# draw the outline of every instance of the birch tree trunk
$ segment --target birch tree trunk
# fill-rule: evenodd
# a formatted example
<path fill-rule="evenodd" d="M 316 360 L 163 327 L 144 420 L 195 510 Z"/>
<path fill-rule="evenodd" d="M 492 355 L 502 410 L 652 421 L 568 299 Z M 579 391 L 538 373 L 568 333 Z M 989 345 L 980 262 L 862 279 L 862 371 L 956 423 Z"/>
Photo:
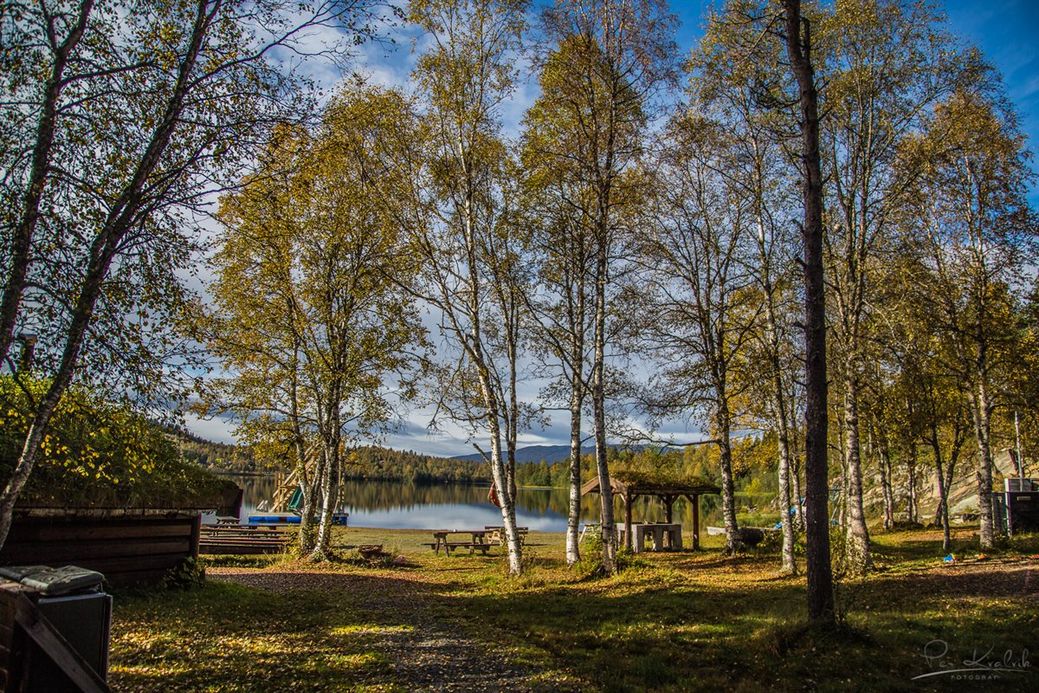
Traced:
<path fill-rule="evenodd" d="M 723 520 L 726 533 L 726 553 L 733 555 L 742 547 L 736 516 L 733 478 L 732 469 L 731 422 L 724 385 L 720 385 L 719 389 L 716 416 L 717 435 L 720 457 L 720 465 L 722 476 L 722 508 Z"/>
<path fill-rule="evenodd" d="M 608 466 L 605 421 L 605 394 L 604 389 L 605 349 L 606 281 L 607 263 L 605 243 L 601 240 L 597 252 L 594 307 L 594 342 L 591 386 L 596 466 L 600 490 L 600 518 L 603 548 L 603 569 L 609 576 L 616 572 L 616 555 L 617 545 L 614 521 L 613 496 Z"/>
<path fill-rule="evenodd" d="M 790 476 L 791 465 L 788 432 L 784 431 L 780 433 L 778 441 L 779 449 L 779 461 L 778 478 L 781 509 L 782 539 L 781 564 L 781 571 L 787 574 L 797 575 L 797 567 L 794 552 L 795 537 L 794 526 L 794 519 L 791 515 L 792 506 Z"/>
<path fill-rule="evenodd" d="M 975 435 L 979 452 L 976 474 L 979 516 L 979 537 L 981 549 L 991 549 L 994 545 L 994 534 L 992 500 L 992 472 L 993 462 L 990 435 L 991 431 L 990 412 L 987 389 L 983 374 L 979 378 L 975 393 L 971 400 L 975 427 Z"/>
<path fill-rule="evenodd" d="M 336 441 L 333 449 L 325 448 L 323 455 L 326 460 L 320 477 L 321 501 L 319 521 L 313 549 L 310 555 L 312 560 L 327 560 L 331 553 L 331 533 L 334 515 L 338 501 L 339 493 L 338 483 L 340 458 L 338 448 L 338 441 Z"/>
<path fill-rule="evenodd" d="M 521 546 L 516 522 L 515 507 L 515 496 L 508 485 L 507 471 L 502 456 L 501 434 L 497 406 L 489 407 L 487 421 L 489 430 L 491 450 L 491 464 L 492 480 L 500 492 L 501 512 L 505 533 L 510 575 L 521 575 L 522 569 Z M 488 401 L 494 401 L 490 380 L 486 368 L 480 367 L 481 387 Z"/>
<path fill-rule="evenodd" d="M 566 557 L 568 565 L 573 565 L 580 560 L 579 539 L 579 533 L 581 502 L 581 421 L 582 409 L 580 399 L 579 383 L 572 383 L 570 407 L 571 427 L 570 436 L 569 480 L 568 514 L 566 540 Z"/>
<path fill-rule="evenodd" d="M 893 496 L 891 475 L 892 471 L 890 452 L 886 444 L 881 443 L 879 451 L 879 461 L 881 477 L 881 482 L 884 510 L 884 515 L 883 526 L 886 531 L 890 531 L 894 525 L 894 500 Z"/>
<path fill-rule="evenodd" d="M 930 440 L 935 466 L 937 484 L 939 495 L 939 500 L 936 515 L 943 529 L 943 551 L 951 551 L 951 541 L 948 504 L 948 489 L 946 485 L 942 451 L 938 438 L 936 426 L 932 423 Z"/>
<path fill-rule="evenodd" d="M 907 454 L 907 518 L 910 523 L 918 523 L 918 490 L 917 457 L 915 446 L 910 445 Z"/>
<path fill-rule="evenodd" d="M 864 512 L 863 499 L 859 418 L 858 411 L 858 378 L 854 373 L 849 380 L 844 402 L 845 408 L 844 425 L 845 429 L 848 517 L 847 534 L 850 564 L 858 573 L 867 570 L 871 564 L 869 535 Z"/>
<path fill-rule="evenodd" d="M 791 451 L 791 469 L 792 489 L 794 497 L 796 528 L 799 531 L 805 531 L 805 526 L 804 509 L 802 503 L 803 495 L 801 481 L 801 459 L 798 445 L 799 437 L 799 432 L 792 428 L 793 433 L 788 440 Z"/>
<path fill-rule="evenodd" d="M 301 485 L 303 489 L 303 504 L 301 510 L 300 537 L 300 552 L 305 555 L 313 552 L 317 543 L 317 535 L 315 523 L 315 517 L 317 510 L 323 506 L 322 484 L 328 459 L 323 445 L 321 449 L 311 453 L 315 457 L 313 468 L 309 473 L 301 476 Z M 306 465 L 307 461 L 305 457 L 302 464 Z"/>

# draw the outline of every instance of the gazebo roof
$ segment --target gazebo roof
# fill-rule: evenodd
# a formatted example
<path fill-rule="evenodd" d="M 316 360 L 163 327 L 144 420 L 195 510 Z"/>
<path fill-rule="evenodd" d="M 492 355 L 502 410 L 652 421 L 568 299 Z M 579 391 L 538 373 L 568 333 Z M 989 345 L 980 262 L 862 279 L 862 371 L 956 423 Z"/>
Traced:
<path fill-rule="evenodd" d="M 613 492 L 626 496 L 689 496 L 720 493 L 720 489 L 716 484 L 699 477 L 683 477 L 626 470 L 620 470 L 610 474 L 610 485 Z M 599 480 L 596 475 L 581 487 L 581 494 L 600 493 Z"/>

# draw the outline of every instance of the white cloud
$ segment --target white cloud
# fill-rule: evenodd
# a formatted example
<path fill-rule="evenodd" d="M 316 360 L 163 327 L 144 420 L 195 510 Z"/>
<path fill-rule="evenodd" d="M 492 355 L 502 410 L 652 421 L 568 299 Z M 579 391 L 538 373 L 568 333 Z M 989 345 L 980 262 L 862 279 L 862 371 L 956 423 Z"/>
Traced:
<path fill-rule="evenodd" d="M 211 441 L 232 444 L 238 443 L 233 435 L 234 423 L 227 419 L 221 418 L 203 419 L 189 412 L 184 415 L 186 428 L 193 434 Z"/>

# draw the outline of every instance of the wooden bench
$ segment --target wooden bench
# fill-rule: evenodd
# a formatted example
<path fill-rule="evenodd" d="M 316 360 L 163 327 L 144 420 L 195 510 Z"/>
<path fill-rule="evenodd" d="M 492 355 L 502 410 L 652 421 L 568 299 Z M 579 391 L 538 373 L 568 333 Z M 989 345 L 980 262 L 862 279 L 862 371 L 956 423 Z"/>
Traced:
<path fill-rule="evenodd" d="M 203 533 L 199 539 L 199 553 L 210 555 L 234 555 L 282 553 L 293 539 L 293 534 L 286 532 L 258 532 L 252 535 L 244 536 L 223 532 L 216 533 Z"/>
<path fill-rule="evenodd" d="M 452 551 L 461 548 L 470 548 L 470 555 L 474 555 L 477 550 L 481 551 L 483 555 L 487 555 L 488 550 L 496 546 L 490 543 L 472 542 L 426 542 L 422 544 L 434 549 L 439 555 L 439 548 L 444 548 L 446 555 L 450 556 Z"/>

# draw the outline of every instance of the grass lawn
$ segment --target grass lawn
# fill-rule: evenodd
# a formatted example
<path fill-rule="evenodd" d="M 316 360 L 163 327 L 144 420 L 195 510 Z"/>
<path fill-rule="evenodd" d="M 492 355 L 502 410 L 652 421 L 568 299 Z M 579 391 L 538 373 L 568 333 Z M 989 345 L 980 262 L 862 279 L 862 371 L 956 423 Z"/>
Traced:
<path fill-rule="evenodd" d="M 338 529 L 338 543 L 382 543 L 401 559 L 393 567 L 371 567 L 355 562 L 315 565 L 280 559 L 225 559 L 209 562 L 207 586 L 193 591 L 118 595 L 113 623 L 110 680 L 116 690 L 198 690 L 227 691 L 456 689 L 461 690 L 733 690 L 1039 690 L 1039 657 L 1033 665 L 1024 652 L 1039 650 L 1039 537 L 1020 539 L 1009 549 L 980 561 L 967 529 L 957 533 L 959 561 L 950 565 L 941 562 L 940 532 L 922 531 L 876 535 L 877 570 L 864 579 L 841 581 L 838 598 L 848 627 L 832 634 L 803 630 L 804 580 L 779 576 L 777 555 L 759 552 L 727 559 L 712 536 L 704 551 L 642 555 L 618 576 L 604 580 L 564 566 L 562 535 L 531 533 L 530 564 L 523 578 L 508 578 L 502 557 L 436 556 L 419 542 L 430 540 L 428 531 Z M 991 674 L 942 675 L 912 680 L 937 668 L 962 668 L 964 658 L 990 666 Z"/>

